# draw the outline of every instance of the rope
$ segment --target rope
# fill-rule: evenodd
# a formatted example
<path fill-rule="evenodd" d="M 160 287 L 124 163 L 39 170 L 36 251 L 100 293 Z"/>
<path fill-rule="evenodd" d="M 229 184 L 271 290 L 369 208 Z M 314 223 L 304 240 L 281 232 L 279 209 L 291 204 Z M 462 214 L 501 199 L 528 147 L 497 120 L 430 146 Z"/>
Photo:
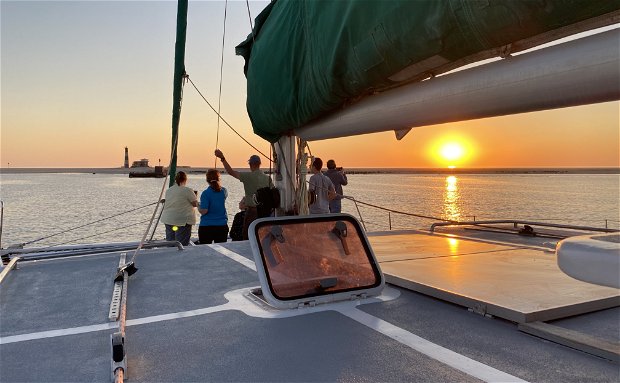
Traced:
<path fill-rule="evenodd" d="M 246 0 L 246 5 L 248 13 L 250 27 L 252 35 L 253 43 L 255 42 L 254 27 L 253 29 L 251 13 L 249 5 L 249 0 Z"/>
<path fill-rule="evenodd" d="M 145 208 L 154 204 L 156 204 L 159 202 L 155 202 L 136 208 L 107 217 L 85 224 L 78 226 L 73 227 L 69 229 L 46 236 L 40 238 L 35 240 L 24 243 L 23 246 L 27 245 L 46 239 L 75 230 L 81 228 L 97 223 L 128 213 Z"/>
<path fill-rule="evenodd" d="M 421 218 L 449 222 L 459 222 L 452 220 L 431 216 L 424 215 L 413 213 L 405 212 L 387 208 L 380 206 L 361 201 L 358 200 L 353 197 L 343 195 L 342 198 L 348 199 L 354 201 L 357 205 L 357 203 L 375 208 L 382 210 L 400 214 Z"/>
<path fill-rule="evenodd" d="M 134 262 L 140 249 L 142 248 L 147 237 L 150 231 L 157 212 L 157 205 L 153 212 L 146 229 L 138 246 L 134 251 L 130 262 Z M 171 150 L 169 165 L 170 169 L 178 143 L 178 133 L 175 137 Z M 183 80 L 180 94 L 179 113 L 179 123 L 183 102 L 183 92 L 186 81 Z M 162 196 L 164 195 L 166 184 L 169 174 L 164 177 L 160 194 L 158 198 L 158 203 L 162 200 Z M 189 76 L 185 73 L 184 78 L 190 81 Z M 125 288 L 122 292 L 125 293 Z"/>
<path fill-rule="evenodd" d="M 299 186 L 297 193 L 297 201 L 299 201 L 299 207 L 297 205 L 298 213 L 305 215 L 309 213 L 308 200 L 308 196 L 306 184 L 307 166 L 307 156 L 304 150 L 307 146 L 307 142 L 301 139 L 302 138 L 297 138 L 297 146 L 298 148 L 296 162 L 296 167 L 299 171 L 298 172 L 296 181 Z"/>
<path fill-rule="evenodd" d="M 100 235 L 105 234 L 123 229 L 129 228 L 129 227 L 144 223 L 150 221 L 148 220 L 149 219 L 137 222 L 118 228 L 112 229 L 107 231 L 99 232 L 95 234 L 79 238 L 73 239 L 68 241 L 50 245 L 46 248 L 41 249 L 43 250 L 47 250 L 57 246 L 59 246 L 74 242 L 81 240 L 99 236 Z"/>
<path fill-rule="evenodd" d="M 159 214 L 152 231 L 151 235 L 149 239 L 149 241 L 152 241 L 156 231 L 156 229 L 158 225 L 161 218 L 161 216 L 163 213 L 163 204 L 162 207 L 159 212 Z"/>
<path fill-rule="evenodd" d="M 425 215 L 413 213 L 405 212 L 387 208 L 369 203 L 358 200 L 353 197 L 349 196 L 342 195 L 335 193 L 342 198 L 352 200 L 354 203 L 360 217 L 360 219 L 365 229 L 365 225 L 360 211 L 357 203 L 364 205 L 372 207 L 377 209 L 386 211 L 415 217 L 428 219 L 449 222 L 458 222 L 456 221 L 443 218 Z M 327 189 L 322 185 L 314 185 L 316 189 Z M 309 184 L 308 180 L 305 182 Z"/>
<path fill-rule="evenodd" d="M 265 154 L 253 145 L 239 133 L 225 120 L 209 102 L 199 90 L 188 75 L 188 80 L 201 97 L 213 111 L 213 112 L 217 114 L 220 119 L 238 136 L 251 147 L 260 154 L 268 160 L 271 161 L 273 160 L 269 156 Z"/>
<path fill-rule="evenodd" d="M 216 139 L 215 148 L 218 149 L 219 139 L 220 116 L 221 108 L 221 97 L 222 93 L 223 73 L 224 56 L 225 42 L 226 30 L 227 8 L 227 0 L 225 1 L 224 18 L 223 27 L 222 46 L 221 57 L 220 74 L 220 78 L 218 100 L 218 109 L 217 113 L 218 117 L 217 122 Z M 217 167 L 217 158 L 214 159 L 214 169 L 218 168 Z"/>
<path fill-rule="evenodd" d="M 360 215 L 360 220 L 363 226 L 365 231 L 367 231 L 366 225 L 365 224 L 360 210 L 358 206 L 358 204 L 356 200 L 354 200 L 355 206 L 357 210 L 359 217 Z"/>

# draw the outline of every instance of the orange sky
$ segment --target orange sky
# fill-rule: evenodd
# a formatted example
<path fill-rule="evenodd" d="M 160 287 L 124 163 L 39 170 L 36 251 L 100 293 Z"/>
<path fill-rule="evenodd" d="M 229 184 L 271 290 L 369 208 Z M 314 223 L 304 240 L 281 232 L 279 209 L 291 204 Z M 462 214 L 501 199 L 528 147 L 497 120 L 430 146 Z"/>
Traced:
<path fill-rule="evenodd" d="M 130 161 L 148 157 L 152 164 L 169 161 L 175 22 L 175 2 L 1 2 L 2 7 L 1 163 L 1 167 L 116 167 L 122 165 L 125 145 L 129 147 Z M 344 167 L 495 167 L 620 167 L 620 103 L 603 104 L 415 128 L 401 141 L 396 141 L 392 132 L 309 143 L 312 153 L 325 159 L 333 158 Z M 217 107 L 218 99 L 223 2 L 190 2 L 186 59 L 188 74 L 211 103 Z M 243 59 L 234 55 L 234 45 L 244 40 L 249 31 L 245 2 L 229 2 L 221 114 L 247 139 L 265 153 L 269 152 L 269 144 L 253 134 L 245 109 L 245 80 L 243 76 Z M 189 84 L 185 91 L 180 135 L 178 164 L 199 167 L 213 166 L 217 124 L 215 116 Z M 219 131 L 219 145 L 233 166 L 247 166 L 247 159 L 254 151 L 222 124 Z M 449 162 L 438 157 L 440 144 L 450 140 L 463 145 L 464 157 Z M 253 17 L 267 2 L 251 2 Z"/>

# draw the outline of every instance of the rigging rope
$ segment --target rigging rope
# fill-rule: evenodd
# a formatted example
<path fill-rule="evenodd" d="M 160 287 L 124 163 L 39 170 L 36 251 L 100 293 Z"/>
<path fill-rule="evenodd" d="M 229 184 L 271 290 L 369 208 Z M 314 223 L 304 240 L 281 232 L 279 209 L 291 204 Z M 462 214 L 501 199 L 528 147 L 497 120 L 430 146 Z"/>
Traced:
<path fill-rule="evenodd" d="M 200 91 L 188 75 L 187 79 L 198 93 L 201 97 L 219 118 L 238 136 L 251 147 L 268 160 L 271 161 L 273 160 L 269 156 L 265 154 L 253 145 L 239 133 L 223 118 L 205 97 Z"/>
<path fill-rule="evenodd" d="M 157 212 L 157 205 L 153 211 L 153 212 L 146 229 L 139 244 L 135 250 L 129 263 L 134 262 L 137 255 L 139 251 L 143 246 L 146 239 L 150 231 Z M 179 97 L 180 97 L 178 110 L 179 116 L 179 123 L 180 119 L 183 102 L 183 93 L 185 84 L 189 77 L 187 74 L 184 74 Z M 175 158 L 175 154 L 178 143 L 178 134 L 176 134 L 174 140 L 172 147 L 170 157 L 169 170 L 172 163 Z M 160 203 L 164 194 L 165 189 L 167 180 L 170 175 L 169 172 L 163 180 L 162 186 L 159 197 L 157 203 Z"/>
<path fill-rule="evenodd" d="M 32 241 L 26 242 L 22 245 L 27 245 L 46 239 L 75 230 L 81 228 L 97 223 L 119 216 L 125 214 L 151 206 L 159 202 L 154 202 L 149 204 L 136 208 L 107 217 L 85 224 L 73 227 L 69 229 L 46 236 L 40 238 Z"/>
<path fill-rule="evenodd" d="M 216 138 L 215 149 L 218 149 L 219 141 L 219 135 L 221 104 L 222 87 L 223 79 L 224 50 L 225 46 L 226 27 L 227 11 L 227 0 L 225 1 L 224 18 L 223 25 L 222 48 L 221 54 L 220 77 L 219 89 L 218 100 L 218 109 L 217 113 L 218 117 L 217 122 Z M 217 167 L 217 156 L 214 160 L 214 169 L 218 168 Z"/>
<path fill-rule="evenodd" d="M 387 208 L 358 200 L 353 197 L 343 195 L 342 198 L 348 199 L 354 201 L 357 205 L 357 203 L 375 208 L 386 211 L 401 214 L 415 217 L 428 219 L 449 222 L 458 222 L 458 221 L 437 217 L 412 213 L 405 212 Z"/>
<path fill-rule="evenodd" d="M 415 217 L 448 222 L 457 222 L 457 221 L 436 217 L 425 215 L 405 212 L 391 209 L 358 200 L 353 197 L 349 196 L 341 195 L 337 193 L 340 197 L 351 200 L 353 201 L 357 210 L 363 225 L 365 227 L 361 213 L 358 206 L 358 203 L 364 205 L 390 212 L 411 216 Z M 305 144 L 311 157 L 312 153 L 308 143 Z M 317 188 L 322 189 L 326 189 L 322 186 L 316 185 Z"/>
<path fill-rule="evenodd" d="M 148 219 L 129 224 L 122 227 L 117 228 L 101 232 L 98 232 L 95 234 L 79 238 L 69 240 L 69 241 L 54 244 L 42 249 L 42 251 L 44 251 L 50 249 L 54 247 L 63 245 L 67 244 L 81 240 L 99 236 L 103 234 L 105 234 L 116 231 L 128 228 L 132 226 L 133 226 L 145 223 L 149 221 Z"/>
<path fill-rule="evenodd" d="M 255 40 L 254 29 L 252 24 L 252 20 L 251 13 L 249 5 L 249 0 L 246 0 L 246 5 L 248 13 L 249 20 L 250 26 L 253 42 L 254 44 Z"/>

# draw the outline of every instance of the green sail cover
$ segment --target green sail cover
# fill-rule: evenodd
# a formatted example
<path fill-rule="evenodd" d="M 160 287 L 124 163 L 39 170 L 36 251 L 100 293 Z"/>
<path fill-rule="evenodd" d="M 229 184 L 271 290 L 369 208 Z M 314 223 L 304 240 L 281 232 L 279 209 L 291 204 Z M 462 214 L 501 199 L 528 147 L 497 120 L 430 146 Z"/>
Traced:
<path fill-rule="evenodd" d="M 353 0 L 273 0 L 257 18 L 253 34 L 237 47 L 237 54 L 244 56 L 247 81 L 247 108 L 255 133 L 271 142 L 314 119 L 374 92 L 426 77 L 436 69 L 479 53 L 499 48 L 620 9 L 620 0 L 603 1 L 591 0 L 498 0 L 494 1 L 440 0 L 417 1 L 409 0 Z"/>

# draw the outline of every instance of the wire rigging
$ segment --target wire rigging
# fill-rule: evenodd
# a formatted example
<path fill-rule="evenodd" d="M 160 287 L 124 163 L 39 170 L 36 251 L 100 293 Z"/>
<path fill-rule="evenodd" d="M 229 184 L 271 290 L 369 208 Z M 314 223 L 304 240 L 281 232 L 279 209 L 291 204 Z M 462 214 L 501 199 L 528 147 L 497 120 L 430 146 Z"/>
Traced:
<path fill-rule="evenodd" d="M 198 93 L 201 97 L 213 111 L 213 112 L 217 114 L 220 119 L 239 137 L 251 147 L 269 161 L 273 161 L 270 157 L 257 148 L 246 139 L 229 124 L 224 117 L 220 115 L 217 111 L 205 97 L 200 91 L 188 75 L 187 79 Z"/>
<path fill-rule="evenodd" d="M 218 115 L 217 123 L 215 148 L 217 149 L 219 144 L 219 135 L 221 108 L 221 100 L 222 92 L 223 76 L 224 56 L 225 42 L 226 30 L 227 8 L 228 0 L 225 1 L 224 14 L 223 28 L 222 41 L 221 60 L 220 67 L 220 81 L 219 85 L 218 106 L 217 117 Z M 217 168 L 217 157 L 214 160 L 214 168 Z"/>
<path fill-rule="evenodd" d="M 107 220 L 116 217 L 148 207 L 158 203 L 159 202 L 154 202 L 149 204 L 122 212 L 94 221 L 81 225 L 77 226 L 46 236 L 24 243 L 23 246 L 38 242 L 42 240 L 51 238 L 75 230 Z"/>
<path fill-rule="evenodd" d="M 363 221 L 360 210 L 359 211 L 358 203 L 364 205 L 386 211 L 406 215 L 421 218 L 443 221 L 448 222 L 456 222 L 453 220 L 425 215 L 405 212 L 391 209 L 383 207 L 369 203 L 358 200 L 351 196 L 339 195 L 343 198 L 348 199 L 353 201 L 363 224 Z M 311 156 L 312 154 L 309 143 L 306 143 L 306 146 Z M 321 190 L 325 188 L 321 185 L 314 185 Z"/>
<path fill-rule="evenodd" d="M 86 236 L 69 240 L 64 242 L 54 244 L 42 249 L 42 251 L 50 249 L 54 247 L 63 245 L 75 242 L 81 240 L 96 237 L 105 234 L 124 229 L 141 224 L 145 223 L 149 221 L 148 219 L 137 222 L 131 223 L 127 225 L 120 227 L 101 232 L 97 232 L 96 234 Z"/>
<path fill-rule="evenodd" d="M 133 263 L 138 253 L 143 246 L 145 242 L 146 238 L 151 230 L 154 220 L 158 210 L 157 205 L 153 211 L 153 212 L 146 229 L 139 244 L 136 248 L 129 263 Z M 183 102 L 183 97 L 184 87 L 186 83 L 189 79 L 189 77 L 186 73 L 183 75 L 183 79 L 179 99 L 180 97 L 178 109 L 179 115 L 179 124 Z M 174 137 L 174 142 L 171 149 L 169 164 L 168 168 L 170 169 L 176 150 L 178 143 L 178 134 Z M 157 204 L 161 201 L 165 190 L 166 184 L 169 174 L 165 174 L 167 175 L 163 179 L 162 187 L 160 193 Z M 121 310 L 122 315 L 124 310 Z"/>
<path fill-rule="evenodd" d="M 246 5 L 248 13 L 249 22 L 252 36 L 253 42 L 255 41 L 254 37 L 254 29 L 253 27 L 251 13 L 249 4 L 249 0 L 246 0 Z"/>

